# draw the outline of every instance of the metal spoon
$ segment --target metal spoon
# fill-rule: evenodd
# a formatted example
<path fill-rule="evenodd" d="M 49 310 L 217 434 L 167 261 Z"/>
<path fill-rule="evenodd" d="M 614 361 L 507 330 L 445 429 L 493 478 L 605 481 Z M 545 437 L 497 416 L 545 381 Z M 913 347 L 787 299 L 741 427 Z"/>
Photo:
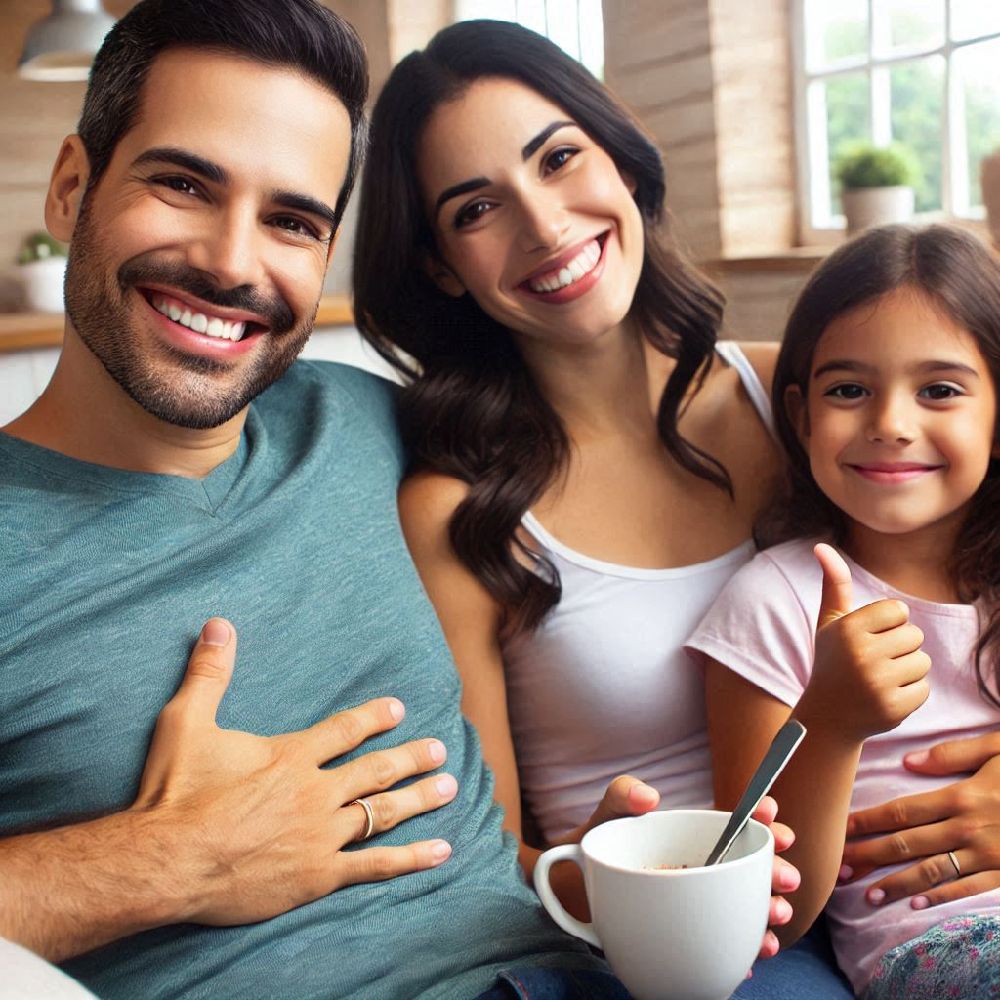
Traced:
<path fill-rule="evenodd" d="M 705 865 L 711 866 L 722 861 L 761 800 L 786 765 L 806 733 L 806 729 L 798 720 L 789 719 L 778 731 L 762 761 L 752 776 L 744 793 L 737 804 L 721 836 L 709 855 Z"/>

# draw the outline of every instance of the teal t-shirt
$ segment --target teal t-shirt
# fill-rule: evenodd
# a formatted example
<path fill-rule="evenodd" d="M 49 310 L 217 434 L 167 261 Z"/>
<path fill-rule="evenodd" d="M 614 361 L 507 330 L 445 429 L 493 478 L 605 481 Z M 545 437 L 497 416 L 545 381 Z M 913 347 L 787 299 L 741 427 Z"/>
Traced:
<path fill-rule="evenodd" d="M 364 750 L 431 735 L 444 741 L 460 790 L 454 802 L 373 839 L 386 845 L 442 836 L 453 845 L 453 857 L 441 867 L 382 883 L 353 886 L 261 924 L 231 928 L 176 925 L 136 935 L 72 960 L 63 967 L 104 999 L 223 998 L 452 998 L 466 1000 L 491 986 L 497 969 L 519 965 L 594 966 L 597 961 L 549 922 L 521 877 L 512 838 L 504 834 L 475 733 L 459 714 L 459 681 L 432 608 L 413 569 L 398 526 L 395 497 L 402 466 L 390 384 L 358 370 L 325 363 L 301 362 L 252 404 L 238 452 L 203 480 L 120 471 L 86 463 L 0 435 L 0 832 L 116 811 L 133 802 L 156 716 L 178 686 L 190 649 L 204 620 L 222 614 L 238 627 L 239 647 L 235 675 L 219 711 L 219 725 L 265 735 L 293 731 L 376 696 L 395 695 L 407 705 L 407 715 L 397 730 L 366 742 Z"/>

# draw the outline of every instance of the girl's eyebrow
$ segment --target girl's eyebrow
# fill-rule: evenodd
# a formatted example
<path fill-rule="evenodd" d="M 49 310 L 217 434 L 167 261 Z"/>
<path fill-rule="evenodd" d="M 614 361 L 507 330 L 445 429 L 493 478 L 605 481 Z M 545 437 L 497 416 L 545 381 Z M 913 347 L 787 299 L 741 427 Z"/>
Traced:
<path fill-rule="evenodd" d="M 491 181 L 487 177 L 481 176 L 456 184 L 445 189 L 438 197 L 435 204 L 435 217 L 438 214 L 443 204 L 453 198 L 490 185 Z M 558 120 L 549 124 L 525 144 L 521 151 L 522 161 L 526 161 L 557 131 L 566 127 L 575 127 L 577 123 L 567 120 Z"/>
<path fill-rule="evenodd" d="M 965 375 L 978 379 L 980 374 L 972 367 L 959 361 L 945 359 L 931 359 L 912 366 L 910 370 L 915 373 L 959 372 Z M 831 371 L 845 371 L 855 373 L 874 373 L 877 367 L 849 359 L 835 359 L 825 363 L 816 369 L 811 378 L 815 379 Z"/>

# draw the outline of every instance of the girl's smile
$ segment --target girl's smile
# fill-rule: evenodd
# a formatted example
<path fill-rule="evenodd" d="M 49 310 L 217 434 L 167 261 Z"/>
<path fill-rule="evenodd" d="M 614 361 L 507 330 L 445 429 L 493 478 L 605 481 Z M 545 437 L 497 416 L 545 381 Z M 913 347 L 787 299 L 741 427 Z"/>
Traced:
<path fill-rule="evenodd" d="M 906 534 L 945 524 L 955 526 L 986 476 L 991 458 L 995 453 L 996 393 L 990 371 L 973 336 L 949 317 L 923 292 L 906 286 L 838 317 L 828 326 L 816 346 L 806 401 L 793 389 L 788 397 L 818 487 L 852 522 L 850 534 Z"/>

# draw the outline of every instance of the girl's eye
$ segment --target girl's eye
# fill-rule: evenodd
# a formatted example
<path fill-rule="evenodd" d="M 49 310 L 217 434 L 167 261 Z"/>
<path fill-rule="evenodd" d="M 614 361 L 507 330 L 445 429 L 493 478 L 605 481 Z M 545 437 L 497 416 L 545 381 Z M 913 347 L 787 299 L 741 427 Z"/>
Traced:
<path fill-rule="evenodd" d="M 563 146 L 555 149 L 544 158 L 543 165 L 543 173 L 553 173 L 561 168 L 574 156 L 580 151 L 576 147 Z"/>
<path fill-rule="evenodd" d="M 456 213 L 454 220 L 454 225 L 456 229 L 472 224 L 482 218 L 492 207 L 491 203 L 482 199 L 478 199 L 464 206 Z"/>
<path fill-rule="evenodd" d="M 962 391 L 956 386 L 945 383 L 936 383 L 925 387 L 920 390 L 919 395 L 927 399 L 936 401 L 950 399 L 962 395 Z"/>
<path fill-rule="evenodd" d="M 843 383 L 827 389 L 824 393 L 825 396 L 843 400 L 855 400 L 863 397 L 867 394 L 867 390 L 861 385 L 854 383 Z"/>

